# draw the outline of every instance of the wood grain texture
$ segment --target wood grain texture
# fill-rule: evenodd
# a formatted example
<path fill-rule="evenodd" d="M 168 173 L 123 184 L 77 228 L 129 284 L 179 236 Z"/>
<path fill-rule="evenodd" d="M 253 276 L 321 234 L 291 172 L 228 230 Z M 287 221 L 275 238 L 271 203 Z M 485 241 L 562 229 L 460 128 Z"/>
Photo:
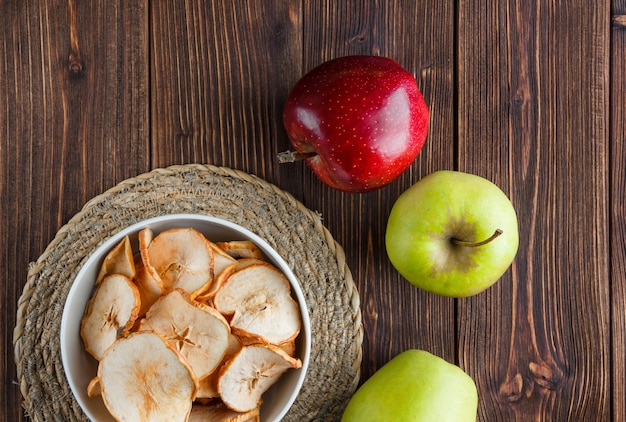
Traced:
<path fill-rule="evenodd" d="M 210 163 L 242 170 L 259 176 L 273 183 L 288 186 L 301 177 L 294 169 L 277 170 L 276 154 L 289 146 L 282 128 L 282 107 L 289 88 L 297 80 L 300 63 L 300 8 L 298 2 L 217 2 L 199 3 L 191 1 L 179 2 L 155 2 L 151 15 L 152 164 L 156 167 L 192 162 Z"/>
<path fill-rule="evenodd" d="M 610 315 L 611 321 L 612 403 L 612 414 L 615 421 L 626 420 L 626 352 L 626 205 L 625 201 L 626 181 L 626 100 L 626 0 L 612 1 L 611 53 L 610 111 L 610 161 L 609 165 L 611 170 L 609 195 L 610 215 L 609 231 L 611 242 L 611 280 L 611 311 Z"/>
<path fill-rule="evenodd" d="M 502 280 L 485 294 L 460 303 L 462 364 L 470 370 L 482 393 L 479 414 L 480 420 L 607 420 L 610 416 L 610 374 L 606 369 L 611 359 L 607 208 L 608 188 L 608 41 L 606 37 L 609 9 L 592 2 L 578 2 L 570 7 L 561 7 L 543 2 L 506 1 L 492 7 L 481 2 L 462 1 L 459 13 L 459 168 L 491 179 L 510 195 L 518 211 L 521 232 L 520 247 L 515 264 Z"/>
<path fill-rule="evenodd" d="M 0 374 L 0 402 L 15 404 L 0 414 L 0 420 L 15 421 L 22 417 L 17 388 L 14 384 L 16 373 L 10 347 L 18 297 L 25 282 L 29 262 L 37 259 L 60 227 L 89 199 L 122 180 L 148 169 L 148 104 L 146 7 L 144 3 L 135 2 L 123 8 L 104 2 L 2 2 L 0 22 L 1 40 L 0 85 L 1 167 L 0 172 L 2 204 L 0 219 L 0 232 L 3 243 L 1 300 L 4 307 L 9 310 L 0 327 L 5 352 Z"/>
<path fill-rule="evenodd" d="M 0 303 L 7 312 L 0 329 L 4 353 L 0 371 L 1 422 L 23 420 L 11 345 L 17 302 L 24 285 L 29 262 L 36 260 L 60 228 L 86 201 L 120 181 L 157 167 L 196 162 L 226 166 L 255 174 L 279 186 L 322 215 L 324 224 L 342 246 L 360 291 L 365 329 L 363 379 L 405 348 L 423 348 L 459 364 L 473 376 L 480 390 L 479 421 L 541 420 L 626 421 L 626 211 L 624 207 L 626 184 L 626 4 L 625 0 L 552 2 L 511 0 L 501 2 L 409 0 L 323 2 L 318 0 L 203 2 L 193 0 L 123 3 L 73 0 L 33 1 L 0 0 L 0 237 L 4 245 L 0 262 Z M 346 194 L 331 190 L 318 181 L 304 164 L 278 165 L 275 155 L 290 147 L 280 119 L 286 96 L 299 77 L 324 60 L 352 53 L 391 56 L 415 75 L 431 111 L 429 138 L 424 149 L 411 168 L 390 186 L 369 194 Z M 446 299 L 418 291 L 399 276 L 386 257 L 384 238 L 387 216 L 396 197 L 421 177 L 438 169 L 460 169 L 491 179 L 509 194 L 519 214 L 521 241 L 517 261 L 497 285 L 477 297 L 459 300 Z"/>

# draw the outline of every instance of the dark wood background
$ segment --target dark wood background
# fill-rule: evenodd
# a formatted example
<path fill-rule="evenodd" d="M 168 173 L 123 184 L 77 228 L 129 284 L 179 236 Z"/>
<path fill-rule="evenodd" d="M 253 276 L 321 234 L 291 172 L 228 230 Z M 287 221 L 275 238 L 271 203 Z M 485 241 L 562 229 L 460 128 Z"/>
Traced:
<path fill-rule="evenodd" d="M 58 231 L 90 199 L 123 180 L 155 168 L 184 163 L 208 163 L 243 170 L 272 182 L 323 215 L 324 224 L 343 247 L 361 295 L 365 332 L 362 380 L 405 348 L 424 348 L 462 366 L 476 381 L 479 391 L 479 421 L 557 421 L 626 420 L 626 211 L 624 207 L 626 170 L 626 1 L 459 0 L 333 1 L 127 1 L 42 1 L 0 0 L 0 240 L 0 304 L 4 313 L 0 327 L 3 354 L 0 369 L 0 402 L 5 405 L 1 421 L 23 420 L 12 347 L 17 302 L 25 282 L 29 262 L 35 261 Z M 425 148 L 410 169 L 390 186 L 369 194 L 344 194 L 323 186 L 303 164 L 278 165 L 274 155 L 290 146 L 280 120 L 283 104 L 290 88 L 305 71 L 326 60 L 351 53 L 391 56 L 414 74 L 431 110 L 430 132 Z M 385 220 L 396 197 L 421 177 L 438 169 L 456 169 L 478 174 L 497 183 L 511 198 L 519 214 L 521 243 L 516 261 L 500 282 L 483 294 L 456 301 L 421 292 L 404 281 L 390 265 L 384 247 Z"/>

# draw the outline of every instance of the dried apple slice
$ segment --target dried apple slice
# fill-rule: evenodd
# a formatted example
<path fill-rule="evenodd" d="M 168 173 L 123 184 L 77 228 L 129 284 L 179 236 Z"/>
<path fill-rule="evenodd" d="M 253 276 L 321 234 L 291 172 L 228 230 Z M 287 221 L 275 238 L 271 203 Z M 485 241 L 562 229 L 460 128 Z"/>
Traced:
<path fill-rule="evenodd" d="M 85 344 L 86 351 L 99 360 L 107 349 L 114 343 L 116 339 L 130 330 L 138 316 L 140 305 L 140 298 L 138 289 L 128 277 L 122 275 L 114 274 L 105 277 L 97 287 L 87 306 L 85 313 L 81 322 L 81 336 Z"/>
<path fill-rule="evenodd" d="M 219 394 L 217 390 L 217 383 L 219 376 L 219 371 L 215 370 L 210 374 L 199 380 L 199 387 L 197 395 L 197 399 L 210 399 L 219 397 Z M 237 353 L 241 350 L 242 344 L 239 338 L 233 334 L 229 335 L 228 347 L 218 367 L 221 367 Z"/>
<path fill-rule="evenodd" d="M 300 360 L 288 356 L 283 350 L 276 346 L 267 344 L 268 345 L 253 345 L 244 347 L 229 361 L 222 367 L 218 381 L 218 391 L 222 400 L 230 409 L 240 412 L 245 412 L 256 408 L 259 404 L 262 394 L 272 386 L 287 369 L 294 368 L 300 368 L 302 364 Z"/>
<path fill-rule="evenodd" d="M 178 288 L 190 294 L 207 288 L 213 280 L 214 270 L 214 250 L 204 236 L 194 228 L 178 228 L 167 230 L 159 234 L 153 239 L 148 248 L 148 257 L 150 264 L 156 271 L 163 283 L 165 293 Z"/>
<path fill-rule="evenodd" d="M 300 313 L 298 304 L 291 296 L 291 290 L 289 281 L 283 273 L 275 267 L 268 263 L 255 263 L 232 273 L 214 296 L 213 301 L 216 308 L 225 315 L 232 316 L 230 323 L 232 330 L 238 335 L 255 337 L 264 342 L 279 344 L 294 339 L 300 331 L 301 323 Z"/>
<path fill-rule="evenodd" d="M 149 261 L 148 248 L 153 238 L 153 233 L 151 229 L 145 228 L 138 233 L 138 237 L 140 252 L 140 257 L 136 264 L 136 275 L 134 281 L 138 288 L 141 299 L 141 306 L 139 316 L 143 317 L 149 308 L 163 295 L 164 291 L 163 283 L 159 275 Z"/>
<path fill-rule="evenodd" d="M 255 259 L 264 260 L 264 256 L 262 252 L 258 246 L 254 242 L 247 240 L 234 240 L 236 241 L 221 242 L 217 242 L 216 245 L 227 254 L 236 259 L 254 258 Z"/>
<path fill-rule="evenodd" d="M 97 397 L 101 395 L 101 389 L 100 380 L 96 375 L 89 383 L 87 387 L 87 393 L 88 397 Z"/>
<path fill-rule="evenodd" d="M 128 236 L 125 236 L 106 256 L 100 268 L 99 274 L 96 279 L 96 285 L 100 283 L 106 275 L 118 274 L 126 276 L 131 279 L 135 276 L 136 269 L 135 268 L 131 244 Z"/>
<path fill-rule="evenodd" d="M 214 252 L 214 275 L 218 275 L 226 268 L 237 261 L 232 256 L 227 254 L 224 250 L 217 246 L 217 244 L 207 240 L 207 241 Z"/>
<path fill-rule="evenodd" d="M 136 266 L 137 270 L 137 273 L 134 280 L 139 292 L 141 300 L 141 305 L 139 313 L 139 317 L 143 317 L 151 306 L 163 295 L 163 288 L 159 281 L 144 264 L 143 261 L 139 261 Z"/>
<path fill-rule="evenodd" d="M 256 408 L 246 412 L 237 412 L 230 409 L 222 402 L 218 401 L 217 402 L 205 404 L 194 404 L 189 417 L 188 422 L 256 422 L 260 421 L 260 408 L 258 405 Z"/>
<path fill-rule="evenodd" d="M 98 367 L 97 375 L 101 388 L 101 394 L 106 407 L 115 419 L 121 421 L 185 421 L 190 413 L 197 386 L 197 380 L 188 364 L 166 341 L 154 332 L 138 332 L 116 341 L 104 355 Z"/>
<path fill-rule="evenodd" d="M 211 299 L 216 293 L 218 289 L 222 286 L 225 281 L 236 269 L 237 263 L 234 263 L 224 269 L 220 274 L 216 276 L 211 284 L 206 288 L 195 292 L 196 296 L 195 299 L 201 302 L 205 302 Z"/>
<path fill-rule="evenodd" d="M 228 347 L 230 331 L 228 323 L 221 314 L 211 307 L 193 300 L 190 296 L 181 290 L 177 289 L 160 298 L 148 311 L 141 325 L 142 330 L 153 330 L 163 336 L 187 361 L 198 379 L 205 377 L 215 370 L 221 361 Z"/>
<path fill-rule="evenodd" d="M 265 264 L 265 262 L 254 258 L 243 258 L 236 261 L 222 270 L 219 274 L 217 272 L 213 282 L 209 287 L 203 291 L 197 293 L 196 299 L 200 301 L 206 301 L 214 297 L 217 292 L 221 287 L 233 273 L 253 264 Z"/>
<path fill-rule="evenodd" d="M 285 342 L 278 344 L 273 344 L 280 348 L 287 354 L 292 357 L 295 357 L 296 347 L 295 339 L 293 340 L 289 340 Z M 237 337 L 240 341 L 243 347 L 244 346 L 263 344 L 267 344 L 264 341 L 256 336 L 249 336 L 243 335 L 245 336 L 239 336 Z"/>
<path fill-rule="evenodd" d="M 290 356 L 294 357 L 295 356 L 296 348 L 295 340 L 290 340 L 277 345 Z"/>

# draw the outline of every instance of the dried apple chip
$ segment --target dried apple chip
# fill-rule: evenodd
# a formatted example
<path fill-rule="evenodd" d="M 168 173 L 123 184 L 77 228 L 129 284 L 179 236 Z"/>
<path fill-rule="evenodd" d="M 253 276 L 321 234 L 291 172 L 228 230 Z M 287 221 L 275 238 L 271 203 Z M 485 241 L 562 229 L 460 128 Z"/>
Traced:
<path fill-rule="evenodd" d="M 217 389 L 217 383 L 220 371 L 216 370 L 210 374 L 199 380 L 199 387 L 197 395 L 197 399 L 210 399 L 219 397 Z M 242 349 L 242 344 L 239 338 L 233 334 L 229 335 L 228 347 L 219 366 L 220 367 L 233 357 L 238 352 Z"/>
<path fill-rule="evenodd" d="M 100 380 L 96 375 L 89 383 L 87 387 L 87 391 L 88 397 L 96 397 L 101 395 L 101 389 Z"/>
<path fill-rule="evenodd" d="M 134 279 L 139 291 L 141 299 L 140 317 L 145 315 L 148 309 L 161 297 L 164 292 L 163 282 L 150 262 L 148 254 L 148 248 L 153 238 L 153 233 L 151 229 L 145 228 L 138 233 L 138 237 L 140 252 L 139 260 L 136 264 L 136 275 Z"/>
<path fill-rule="evenodd" d="M 201 302 L 206 302 L 213 298 L 217 291 L 224 283 L 227 278 L 235 271 L 237 267 L 237 263 L 235 262 L 227 267 L 217 275 L 214 278 L 213 282 L 206 288 L 195 292 L 195 299 Z"/>
<path fill-rule="evenodd" d="M 148 311 L 141 325 L 142 330 L 153 330 L 163 336 L 187 361 L 198 379 L 205 377 L 215 370 L 221 361 L 228 347 L 230 331 L 228 323 L 221 314 L 211 307 L 193 300 L 190 296 L 181 290 L 177 289 L 160 298 Z"/>
<path fill-rule="evenodd" d="M 290 340 L 288 341 L 277 345 L 282 349 L 282 350 L 290 356 L 295 356 L 296 348 L 295 340 Z"/>
<path fill-rule="evenodd" d="M 278 344 L 294 339 L 300 331 L 301 323 L 299 306 L 291 296 L 291 290 L 289 282 L 285 275 L 275 267 L 268 263 L 255 263 L 232 273 L 218 290 L 213 299 L 215 307 L 224 314 L 232 317 L 230 323 L 232 330 L 238 335 L 255 337 L 260 341 Z"/>
<path fill-rule="evenodd" d="M 212 284 L 206 289 L 198 293 L 196 299 L 200 301 L 206 301 L 213 298 L 217 292 L 221 287 L 233 273 L 253 264 L 265 264 L 265 262 L 254 258 L 243 258 L 236 261 L 225 268 L 218 274 L 217 272 Z"/>
<path fill-rule="evenodd" d="M 139 261 L 136 266 L 137 269 L 137 273 L 134 280 L 139 292 L 141 300 L 141 305 L 139 313 L 139 317 L 143 317 L 151 306 L 163 295 L 163 288 L 159 281 L 144 264 L 143 261 Z"/>
<path fill-rule="evenodd" d="M 214 243 L 207 240 L 207 241 L 214 252 L 214 275 L 218 275 L 226 268 L 237 261 L 235 258 L 228 254 Z"/>
<path fill-rule="evenodd" d="M 131 279 L 135 276 L 135 268 L 131 244 L 128 236 L 125 236 L 106 256 L 100 268 L 99 274 L 96 279 L 96 285 L 100 283 L 106 275 L 118 274 L 126 276 Z"/>
<path fill-rule="evenodd" d="M 221 242 L 217 242 L 217 246 L 227 254 L 236 259 L 254 258 L 255 259 L 264 260 L 264 256 L 262 252 L 258 246 L 254 242 L 247 240 L 234 240 L 236 241 Z"/>
<path fill-rule="evenodd" d="M 188 364 L 182 358 L 166 341 L 154 332 L 138 332 L 116 341 L 104 355 L 98 367 L 97 375 L 101 388 L 101 394 L 106 407 L 114 418 L 119 421 L 185 421 L 190 413 L 197 386 L 197 380 Z"/>
<path fill-rule="evenodd" d="M 230 409 L 240 412 L 244 412 L 254 409 L 259 405 L 262 394 L 272 386 L 287 369 L 294 368 L 300 368 L 302 364 L 300 360 L 290 357 L 279 347 L 267 344 L 268 345 L 253 345 L 243 347 L 220 371 L 218 382 L 218 391 L 222 400 Z"/>
<path fill-rule="evenodd" d="M 178 228 L 164 231 L 159 234 L 153 239 L 148 248 L 148 257 L 150 264 L 156 271 L 162 281 L 165 292 L 178 288 L 190 294 L 207 288 L 213 280 L 214 270 L 214 251 L 203 234 L 192 228 Z"/>
<path fill-rule="evenodd" d="M 130 330 L 138 316 L 140 305 L 140 296 L 137 288 L 130 279 L 123 275 L 113 274 L 105 277 L 97 287 L 87 306 L 85 313 L 81 322 L 81 336 L 84 342 L 86 351 L 99 360 L 107 349 L 114 343 L 116 339 Z"/>
<path fill-rule="evenodd" d="M 229 409 L 223 402 L 218 401 L 213 403 L 203 404 L 194 404 L 191 412 L 189 416 L 188 422 L 256 422 L 260 421 L 260 408 L 258 405 L 256 408 L 246 412 L 237 412 Z"/>

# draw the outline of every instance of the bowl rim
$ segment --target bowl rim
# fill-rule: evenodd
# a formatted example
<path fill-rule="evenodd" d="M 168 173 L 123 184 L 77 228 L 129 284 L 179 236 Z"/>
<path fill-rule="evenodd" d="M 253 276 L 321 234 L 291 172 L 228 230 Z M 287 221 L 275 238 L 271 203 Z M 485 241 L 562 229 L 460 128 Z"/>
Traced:
<path fill-rule="evenodd" d="M 108 252 L 127 235 L 131 235 L 146 227 L 153 225 L 170 224 L 172 227 L 162 228 L 158 232 L 176 227 L 185 228 L 185 223 L 175 225 L 176 221 L 186 220 L 212 224 L 224 229 L 231 230 L 252 241 L 263 251 L 270 261 L 280 269 L 289 280 L 294 295 L 299 305 L 302 322 L 302 326 L 298 337 L 304 336 L 300 343 L 303 347 L 299 354 L 302 362 L 301 368 L 293 370 L 299 372 L 295 386 L 278 415 L 273 420 L 280 421 L 292 406 L 302 387 L 309 365 L 311 350 L 311 325 L 309 311 L 303 291 L 299 281 L 283 257 L 264 239 L 249 229 L 227 219 L 201 214 L 178 213 L 162 215 L 148 218 L 129 225 L 113 233 L 94 250 L 81 265 L 71 285 L 63 307 L 60 325 L 60 345 L 61 359 L 67 381 L 74 396 L 80 407 L 91 420 L 95 420 L 94 416 L 81 400 L 83 394 L 79 392 L 72 373 L 70 359 L 66 344 L 70 335 L 74 336 L 80 332 L 72 334 L 68 326 L 71 310 L 69 305 L 78 293 L 83 283 L 77 283 L 96 262 L 102 261 Z M 83 347 L 82 353 L 87 354 Z"/>

